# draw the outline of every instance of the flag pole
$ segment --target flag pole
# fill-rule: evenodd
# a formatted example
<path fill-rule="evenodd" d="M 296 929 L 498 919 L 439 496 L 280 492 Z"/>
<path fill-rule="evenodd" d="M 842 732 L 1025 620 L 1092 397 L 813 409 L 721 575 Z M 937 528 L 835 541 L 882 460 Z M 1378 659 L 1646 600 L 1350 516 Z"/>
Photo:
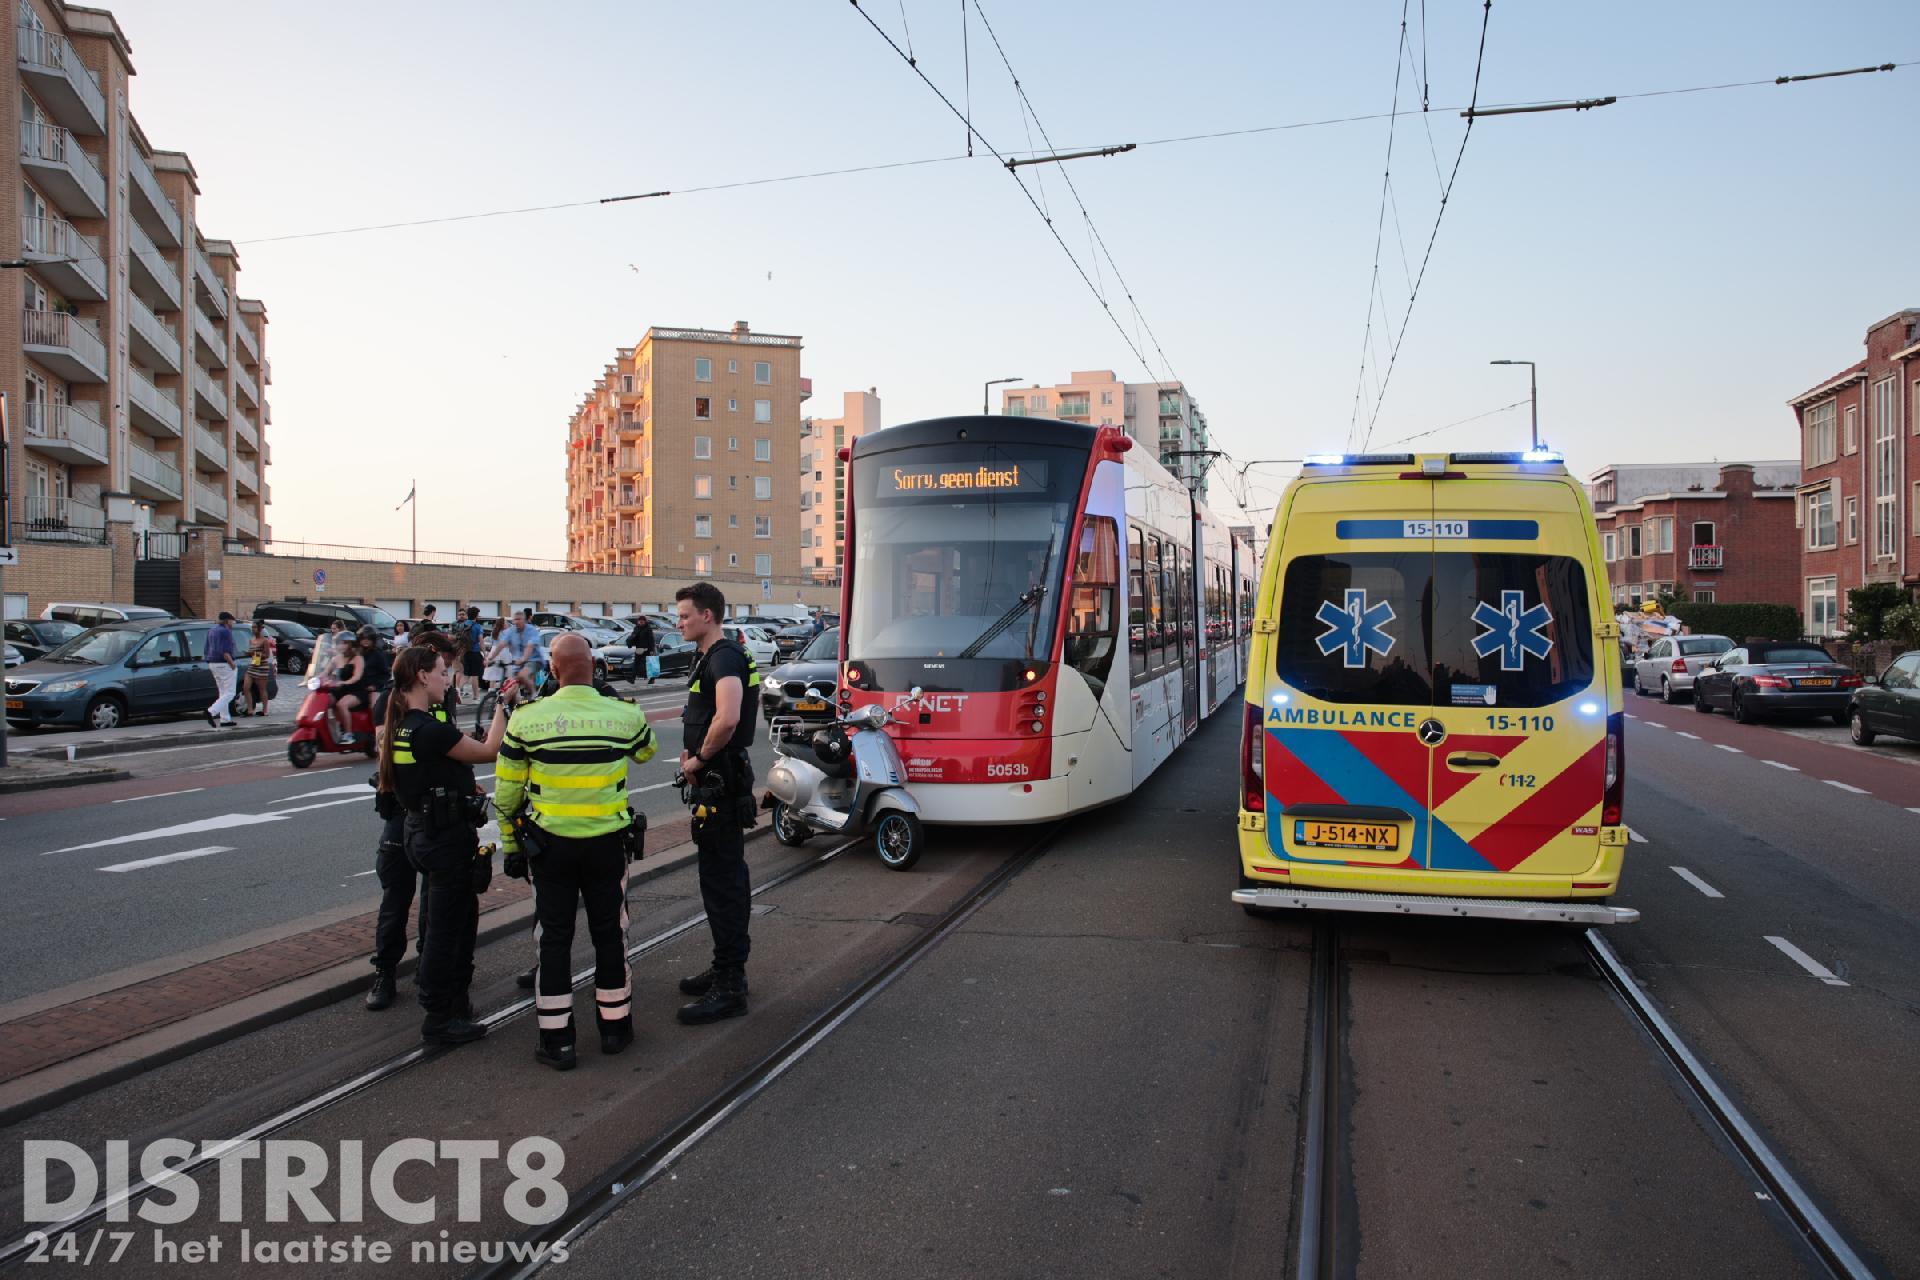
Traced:
<path fill-rule="evenodd" d="M 418 509 L 417 494 L 417 478 L 410 482 L 411 511 L 412 529 L 412 561 L 416 566 L 418 562 L 417 539 L 417 513 Z"/>

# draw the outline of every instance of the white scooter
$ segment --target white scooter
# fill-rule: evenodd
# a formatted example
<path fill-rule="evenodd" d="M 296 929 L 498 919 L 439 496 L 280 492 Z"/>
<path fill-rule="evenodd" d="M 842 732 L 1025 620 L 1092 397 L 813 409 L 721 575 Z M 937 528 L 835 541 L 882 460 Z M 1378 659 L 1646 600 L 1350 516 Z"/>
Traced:
<path fill-rule="evenodd" d="M 903 871 L 912 868 L 924 850 L 925 836 L 917 803 L 905 788 L 906 771 L 895 743 L 883 728 L 894 720 L 885 708 L 874 703 L 823 725 L 793 717 L 775 717 L 769 726 L 776 757 L 767 774 L 773 833 L 784 846 L 799 846 L 816 832 L 853 836 L 872 830 L 877 854 L 888 868 Z M 896 711 L 915 706 L 923 693 L 917 686 Z"/>

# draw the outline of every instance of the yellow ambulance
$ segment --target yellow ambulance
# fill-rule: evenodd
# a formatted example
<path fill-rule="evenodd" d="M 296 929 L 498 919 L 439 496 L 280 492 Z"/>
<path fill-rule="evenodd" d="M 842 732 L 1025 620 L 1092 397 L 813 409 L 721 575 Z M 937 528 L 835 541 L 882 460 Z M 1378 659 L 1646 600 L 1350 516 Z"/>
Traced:
<path fill-rule="evenodd" d="M 1524 453 L 1372 454 L 1310 458 L 1278 507 L 1262 574 L 1246 681 L 1238 832 L 1242 884 L 1232 897 L 1251 911 L 1330 909 L 1597 923 L 1630 922 L 1639 913 L 1607 904 L 1618 886 L 1625 847 L 1622 679 L 1598 536 L 1588 498 L 1557 454 L 1535 449 Z"/>

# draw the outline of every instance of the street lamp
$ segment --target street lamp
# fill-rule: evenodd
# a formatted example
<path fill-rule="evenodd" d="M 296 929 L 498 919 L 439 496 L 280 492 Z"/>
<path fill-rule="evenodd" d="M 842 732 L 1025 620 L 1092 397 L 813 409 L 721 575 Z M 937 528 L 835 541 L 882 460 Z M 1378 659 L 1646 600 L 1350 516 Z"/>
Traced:
<path fill-rule="evenodd" d="M 1530 371 L 1530 400 L 1532 408 L 1532 449 L 1537 451 L 1539 447 L 1538 428 L 1537 383 L 1535 364 L 1531 361 L 1500 359 L 1489 361 L 1493 365 L 1526 365 Z"/>
<path fill-rule="evenodd" d="M 1020 377 L 1012 377 L 989 380 L 983 384 L 983 403 L 982 412 L 983 416 L 989 415 L 989 400 L 990 388 L 995 385 L 1014 383 L 1022 381 Z"/>

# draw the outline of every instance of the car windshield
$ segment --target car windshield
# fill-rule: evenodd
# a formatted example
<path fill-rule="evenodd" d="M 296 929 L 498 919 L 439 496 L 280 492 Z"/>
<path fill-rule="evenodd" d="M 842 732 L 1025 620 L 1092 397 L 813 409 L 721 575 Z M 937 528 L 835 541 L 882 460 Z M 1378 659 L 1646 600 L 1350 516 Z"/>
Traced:
<path fill-rule="evenodd" d="M 314 639 L 314 633 L 303 625 L 293 621 L 275 621 L 269 623 L 269 628 L 278 634 L 286 638 L 306 640 Z"/>
<path fill-rule="evenodd" d="M 99 628 L 85 632 L 61 645 L 46 655 L 44 661 L 81 664 L 110 664 L 118 661 L 134 649 L 149 634 L 143 630 Z"/>
<path fill-rule="evenodd" d="M 1678 641 L 1679 653 L 1683 656 L 1711 655 L 1725 652 L 1732 647 L 1730 639 L 1723 637 L 1702 637 L 1698 638 L 1684 638 Z"/>
<path fill-rule="evenodd" d="M 40 638 L 42 642 L 52 645 L 62 644 L 84 633 L 85 628 L 76 623 L 61 621 L 44 621 L 36 624 L 34 631 Z"/>
<path fill-rule="evenodd" d="M 383 633 L 391 633 L 397 623 L 395 617 L 383 609 L 372 606 L 348 606 L 349 610 L 364 624 L 373 626 Z"/>
<path fill-rule="evenodd" d="M 833 628 L 823 632 L 807 645 L 800 656 L 802 661 L 836 661 L 838 656 L 839 634 L 838 628 Z"/>
<path fill-rule="evenodd" d="M 1769 649 L 1755 649 L 1752 661 L 1757 664 L 1770 664 L 1833 663 L 1832 657 L 1825 650 L 1812 646 L 1785 646 Z"/>

